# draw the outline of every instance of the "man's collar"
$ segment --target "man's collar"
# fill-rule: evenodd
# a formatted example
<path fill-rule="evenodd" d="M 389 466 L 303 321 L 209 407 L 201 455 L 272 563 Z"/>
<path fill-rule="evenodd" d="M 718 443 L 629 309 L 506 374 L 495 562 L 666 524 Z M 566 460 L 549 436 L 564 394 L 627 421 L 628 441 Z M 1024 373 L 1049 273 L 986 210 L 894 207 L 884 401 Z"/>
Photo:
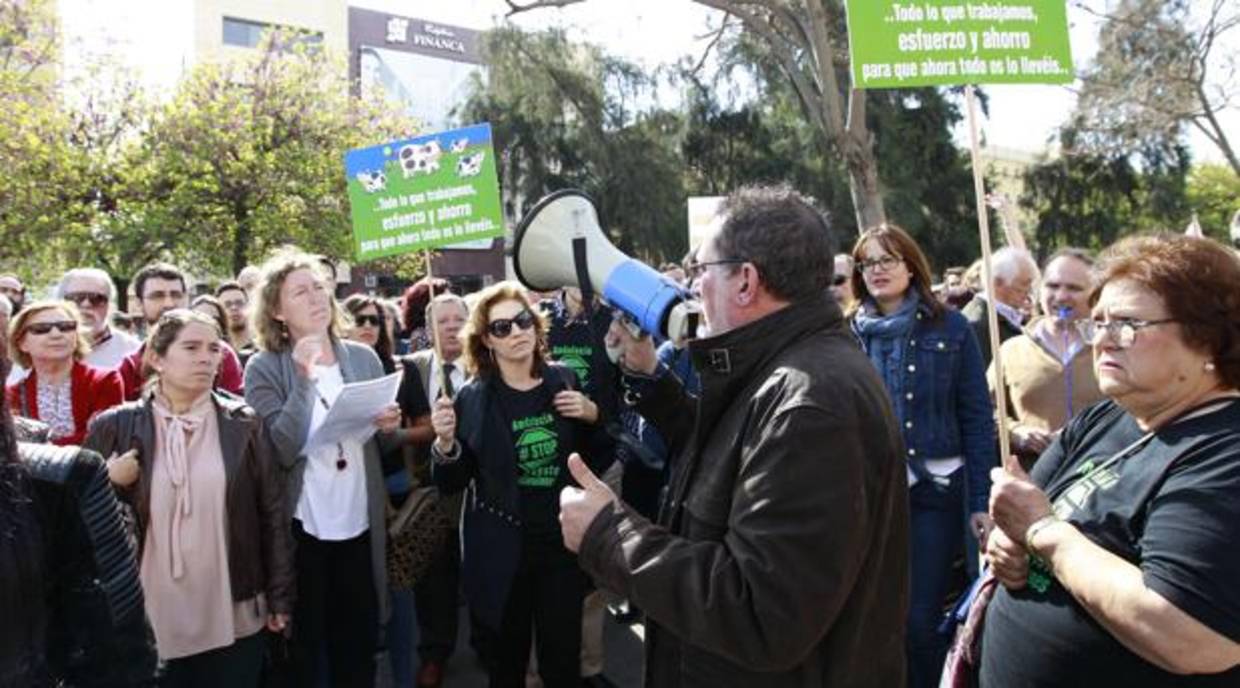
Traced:
<path fill-rule="evenodd" d="M 104 329 L 93 337 L 92 346 L 96 347 L 108 341 L 112 338 L 113 334 L 111 327 L 109 325 L 105 325 Z"/>

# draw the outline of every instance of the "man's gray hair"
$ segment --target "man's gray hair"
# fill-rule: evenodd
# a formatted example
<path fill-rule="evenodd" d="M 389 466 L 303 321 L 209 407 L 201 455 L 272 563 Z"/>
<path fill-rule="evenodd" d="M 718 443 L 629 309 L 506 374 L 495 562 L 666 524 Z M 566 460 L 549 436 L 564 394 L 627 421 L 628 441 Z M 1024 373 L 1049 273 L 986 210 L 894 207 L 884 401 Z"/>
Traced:
<path fill-rule="evenodd" d="M 427 305 L 425 312 L 428 335 L 431 330 L 431 318 L 432 308 L 445 304 L 450 303 L 458 305 L 464 313 L 467 320 L 470 314 L 470 306 L 464 298 L 457 294 L 450 292 L 445 292 L 435 296 Z"/>
<path fill-rule="evenodd" d="M 0 315 L 5 318 L 12 317 L 13 306 L 12 303 L 7 296 L 0 294 Z M 1 337 L 3 333 L 0 333 Z"/>
<path fill-rule="evenodd" d="M 1033 256 L 1026 250 L 1006 246 L 999 249 L 992 254 L 991 267 L 996 282 L 1001 282 L 1006 285 L 1010 285 L 1026 269 L 1036 281 L 1041 274 Z"/>
<path fill-rule="evenodd" d="M 65 298 L 65 285 L 74 278 L 84 278 L 100 280 L 105 284 L 109 303 L 115 303 L 116 297 L 116 291 L 115 286 L 109 274 L 102 269 L 87 267 L 71 269 L 64 273 L 57 285 L 54 293 L 56 298 L 61 299 Z"/>

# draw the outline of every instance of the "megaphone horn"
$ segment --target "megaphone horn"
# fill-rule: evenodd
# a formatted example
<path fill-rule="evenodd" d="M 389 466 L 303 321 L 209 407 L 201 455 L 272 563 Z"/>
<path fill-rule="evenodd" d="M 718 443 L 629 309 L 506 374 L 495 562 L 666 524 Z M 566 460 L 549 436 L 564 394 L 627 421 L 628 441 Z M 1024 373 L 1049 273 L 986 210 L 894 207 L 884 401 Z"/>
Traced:
<path fill-rule="evenodd" d="M 698 312 L 685 289 L 647 265 L 622 253 L 606 237 L 599 223 L 596 207 L 586 194 L 578 190 L 567 189 L 555 192 L 540 200 L 522 219 L 515 233 L 513 256 L 514 270 L 519 281 L 528 288 L 537 291 L 547 291 L 568 286 L 581 287 L 583 294 L 598 293 L 610 305 L 624 312 L 645 332 L 656 333 L 682 344 L 696 332 Z"/>

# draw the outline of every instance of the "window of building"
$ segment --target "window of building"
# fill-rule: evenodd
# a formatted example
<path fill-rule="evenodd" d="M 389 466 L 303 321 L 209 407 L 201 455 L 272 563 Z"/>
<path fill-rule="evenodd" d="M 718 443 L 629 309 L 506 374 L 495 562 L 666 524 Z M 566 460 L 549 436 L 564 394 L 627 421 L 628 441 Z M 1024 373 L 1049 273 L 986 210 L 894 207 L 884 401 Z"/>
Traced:
<path fill-rule="evenodd" d="M 224 16 L 222 25 L 223 43 L 227 45 L 249 48 L 257 47 L 265 34 L 275 28 L 284 28 L 261 22 L 240 19 Z M 316 32 L 296 30 L 297 35 L 293 42 L 313 47 L 319 47 L 323 40 L 323 32 Z"/>

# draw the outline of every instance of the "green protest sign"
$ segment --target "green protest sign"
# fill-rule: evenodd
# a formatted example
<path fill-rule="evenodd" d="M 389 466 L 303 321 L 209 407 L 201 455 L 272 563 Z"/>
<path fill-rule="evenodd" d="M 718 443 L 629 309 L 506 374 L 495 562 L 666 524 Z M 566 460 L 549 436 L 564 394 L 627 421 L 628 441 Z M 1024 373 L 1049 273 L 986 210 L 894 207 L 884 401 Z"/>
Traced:
<path fill-rule="evenodd" d="M 483 124 L 351 151 L 345 155 L 345 167 L 354 233 L 356 259 L 362 261 L 504 235 L 504 229 L 490 126 Z"/>
<path fill-rule="evenodd" d="M 853 86 L 862 89 L 971 84 L 1047 84 L 1071 82 L 1074 77 L 1069 38 L 1065 0 L 993 0 L 974 2 L 966 0 L 919 0 L 915 2 L 879 2 L 875 0 L 846 0 Z"/>

